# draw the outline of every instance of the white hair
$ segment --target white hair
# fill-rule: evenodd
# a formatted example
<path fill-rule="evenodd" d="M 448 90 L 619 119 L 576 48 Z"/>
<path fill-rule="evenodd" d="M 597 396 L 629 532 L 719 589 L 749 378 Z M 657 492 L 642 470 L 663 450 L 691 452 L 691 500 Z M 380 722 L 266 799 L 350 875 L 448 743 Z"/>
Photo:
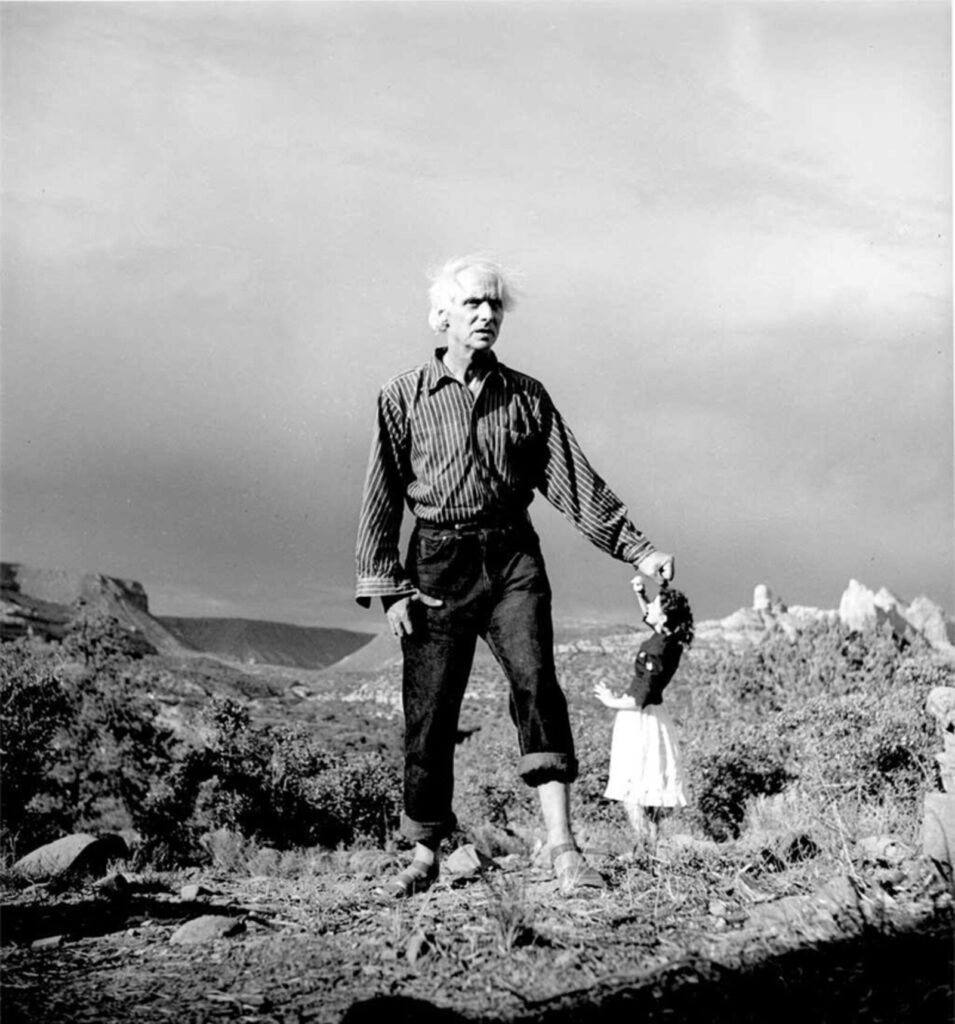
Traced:
<path fill-rule="evenodd" d="M 503 310 L 508 311 L 516 305 L 518 297 L 513 273 L 505 271 L 501 265 L 486 255 L 480 253 L 454 258 L 428 274 L 431 285 L 428 292 L 430 303 L 429 324 L 434 331 L 440 333 L 448 328 L 446 309 L 462 291 L 457 277 L 464 271 L 471 269 L 478 270 L 496 283 L 498 296 L 502 303 Z"/>

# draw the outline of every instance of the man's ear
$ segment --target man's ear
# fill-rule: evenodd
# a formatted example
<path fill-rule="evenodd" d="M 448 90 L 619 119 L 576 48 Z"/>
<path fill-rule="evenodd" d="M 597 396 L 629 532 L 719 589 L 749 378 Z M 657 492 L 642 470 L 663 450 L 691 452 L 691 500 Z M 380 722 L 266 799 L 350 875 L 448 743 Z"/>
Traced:
<path fill-rule="evenodd" d="M 429 323 L 435 333 L 443 333 L 449 329 L 449 319 L 447 309 L 433 309 L 429 315 Z"/>

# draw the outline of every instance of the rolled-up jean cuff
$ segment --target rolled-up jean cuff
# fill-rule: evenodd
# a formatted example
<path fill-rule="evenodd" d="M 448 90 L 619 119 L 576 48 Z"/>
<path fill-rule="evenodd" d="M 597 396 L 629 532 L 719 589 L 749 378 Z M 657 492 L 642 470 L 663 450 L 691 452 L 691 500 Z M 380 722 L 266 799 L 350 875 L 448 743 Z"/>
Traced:
<path fill-rule="evenodd" d="M 578 765 L 575 755 L 559 752 L 537 752 L 523 755 L 520 760 L 519 773 L 524 782 L 529 786 L 535 787 L 547 782 L 557 781 L 569 784 L 576 780 L 578 773 Z"/>
<path fill-rule="evenodd" d="M 449 820 L 441 822 L 419 822 L 410 818 L 402 812 L 400 830 L 402 835 L 410 841 L 423 844 L 436 849 L 440 844 L 441 840 L 451 834 L 457 826 L 456 817 L 452 814 Z"/>

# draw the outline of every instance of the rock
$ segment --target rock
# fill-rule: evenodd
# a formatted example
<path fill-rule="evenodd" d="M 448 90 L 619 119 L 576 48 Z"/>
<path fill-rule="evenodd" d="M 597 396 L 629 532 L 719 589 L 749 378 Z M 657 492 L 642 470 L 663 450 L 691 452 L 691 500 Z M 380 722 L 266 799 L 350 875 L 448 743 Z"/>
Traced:
<path fill-rule="evenodd" d="M 856 843 L 856 854 L 862 862 L 877 865 L 889 867 L 896 867 L 912 856 L 912 850 L 898 837 L 890 835 L 877 835 L 863 838 Z"/>
<path fill-rule="evenodd" d="M 512 830 L 494 825 L 486 821 L 470 830 L 470 835 L 479 852 L 490 859 L 502 856 L 527 853 L 530 847 L 525 839 Z"/>
<path fill-rule="evenodd" d="M 955 793 L 949 792 L 941 793 L 932 791 L 924 796 L 922 827 L 920 841 L 921 852 L 930 859 L 938 872 L 950 883 L 955 879 Z"/>
<path fill-rule="evenodd" d="M 473 844 L 466 844 L 457 848 L 444 860 L 443 865 L 444 870 L 460 879 L 472 877 L 489 869 L 493 869 L 497 867 L 494 861 L 480 852 Z"/>
<path fill-rule="evenodd" d="M 854 885 L 848 875 L 843 874 L 832 878 L 818 889 L 814 896 L 816 903 L 835 913 L 848 911 L 855 913 L 858 908 L 859 901 L 858 894 Z"/>
<path fill-rule="evenodd" d="M 405 953 L 406 958 L 410 964 L 414 964 L 421 958 L 429 952 L 431 948 L 431 943 L 428 935 L 423 930 L 419 929 L 413 933 L 408 942 Z"/>
<path fill-rule="evenodd" d="M 779 598 L 774 596 L 767 584 L 758 584 L 754 589 L 753 610 L 762 614 L 775 617 L 787 612 L 787 604 Z"/>
<path fill-rule="evenodd" d="M 123 839 L 118 835 L 108 834 L 98 837 L 84 833 L 77 833 L 49 843 L 24 856 L 13 865 L 13 871 L 34 881 L 70 874 L 78 877 L 89 876 L 98 877 L 103 875 L 108 862 L 125 859 L 128 855 L 128 849 Z"/>
<path fill-rule="evenodd" d="M 795 926 L 812 929 L 820 936 L 832 933 L 838 926 L 837 919 L 859 919 L 859 898 L 850 878 L 844 874 L 832 879 L 811 894 L 789 896 L 754 906 L 749 912 L 749 922 L 755 928 L 767 930 L 789 929 Z"/>
<path fill-rule="evenodd" d="M 245 931 L 246 927 L 243 918 L 220 915 L 204 915 L 187 922 L 177 929 L 170 938 L 170 943 L 178 945 L 196 944 L 221 938 L 232 937 Z"/>
<path fill-rule="evenodd" d="M 788 927 L 804 920 L 811 915 L 813 907 L 812 897 L 808 895 L 782 897 L 778 900 L 757 904 L 750 910 L 749 919 L 751 925 L 760 929 L 774 929 Z"/>
<path fill-rule="evenodd" d="M 30 948 L 34 950 L 59 948 L 65 943 L 65 937 L 62 935 L 55 935 L 42 938 L 34 941 L 30 944 Z"/>
<path fill-rule="evenodd" d="M 180 890 L 180 899 L 184 901 L 191 902 L 196 900 L 203 896 L 211 895 L 210 891 L 198 883 L 190 883 L 182 886 Z"/>
<path fill-rule="evenodd" d="M 119 900 L 128 898 L 130 891 L 129 883 L 125 877 L 119 873 L 115 873 L 97 882 L 94 887 L 97 892 L 102 896 L 112 900 Z"/>

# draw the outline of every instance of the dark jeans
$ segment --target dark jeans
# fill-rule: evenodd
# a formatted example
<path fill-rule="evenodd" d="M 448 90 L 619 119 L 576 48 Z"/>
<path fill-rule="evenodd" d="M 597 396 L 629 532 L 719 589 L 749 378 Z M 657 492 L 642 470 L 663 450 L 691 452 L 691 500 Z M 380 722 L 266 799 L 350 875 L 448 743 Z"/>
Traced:
<path fill-rule="evenodd" d="M 407 563 L 409 575 L 423 593 L 443 600 L 441 608 L 413 602 L 413 635 L 403 638 L 403 695 L 405 722 L 405 756 L 403 833 L 408 839 L 434 844 L 453 830 L 453 761 L 458 720 L 478 636 L 485 639 L 510 682 L 510 713 L 518 731 L 521 777 L 532 787 L 551 780 L 571 782 L 576 778 L 577 764 L 565 697 L 558 684 L 554 664 L 550 590 L 537 536 L 529 523 L 502 529 L 439 528 L 418 522 L 412 535 Z"/>

